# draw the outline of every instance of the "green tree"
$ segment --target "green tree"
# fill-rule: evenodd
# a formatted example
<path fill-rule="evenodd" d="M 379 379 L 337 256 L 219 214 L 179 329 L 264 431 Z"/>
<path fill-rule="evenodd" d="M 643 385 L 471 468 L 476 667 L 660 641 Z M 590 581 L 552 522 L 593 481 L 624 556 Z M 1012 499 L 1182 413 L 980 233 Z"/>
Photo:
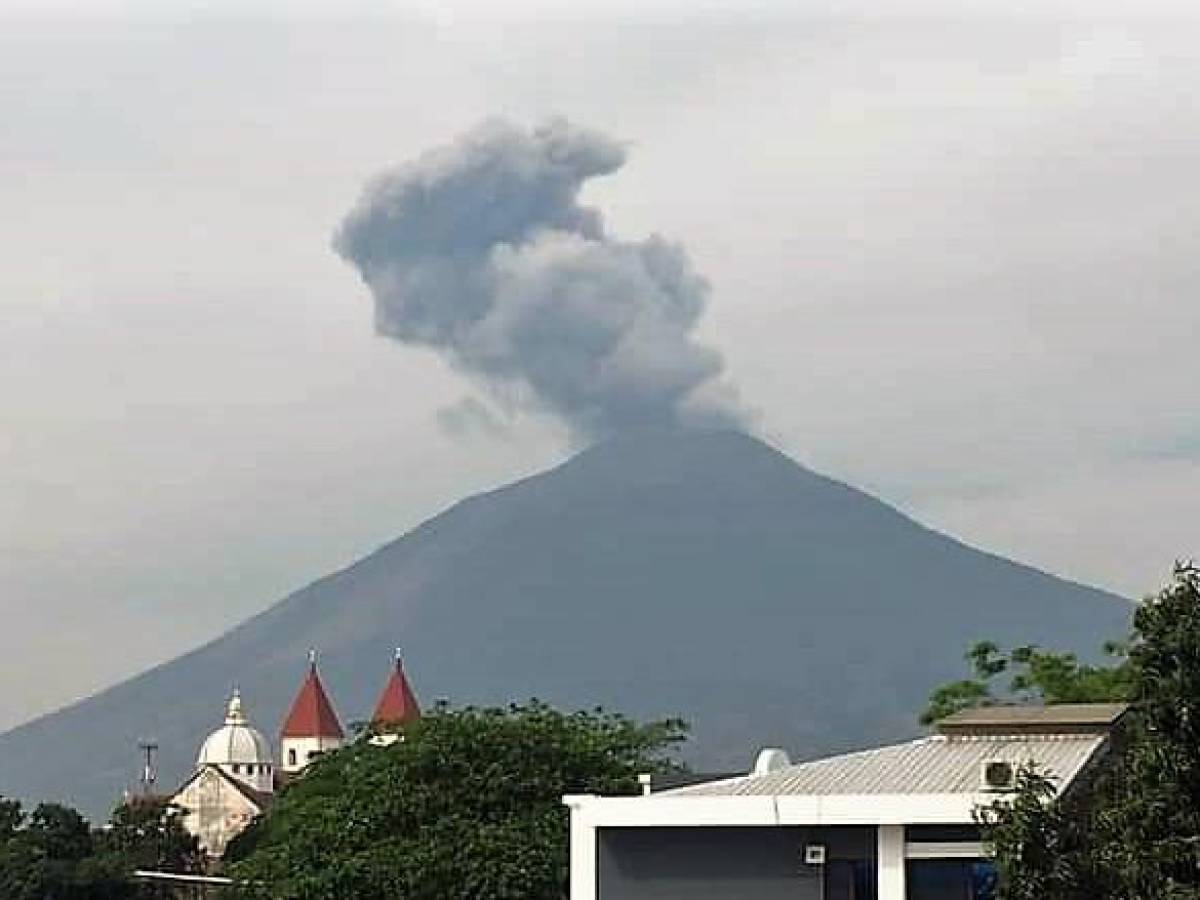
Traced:
<path fill-rule="evenodd" d="M 1011 800 L 999 801 L 978 812 L 977 819 L 992 845 L 998 871 L 1000 897 L 1005 900 L 1085 900 L 1090 897 L 1090 877 L 1074 868 L 1078 857 L 1074 843 L 1078 836 L 1068 812 L 1062 805 L 1052 802 L 1058 792 L 1052 779 L 1032 766 L 1023 766 L 1018 772 L 1017 789 Z"/>
<path fill-rule="evenodd" d="M 0 798 L 0 896 L 17 900 L 36 897 L 36 891 L 38 887 L 37 874 L 40 858 L 35 857 L 33 849 L 24 838 L 23 827 L 27 818 L 20 801 Z"/>
<path fill-rule="evenodd" d="M 23 824 L 25 816 L 20 802 L 0 797 L 0 843 L 5 842 L 13 837 L 19 827 Z"/>
<path fill-rule="evenodd" d="M 1103 648 L 1112 663 L 1106 666 L 1081 663 L 1075 654 L 1048 652 L 1034 645 L 1019 646 L 1006 653 L 992 641 L 980 641 L 971 647 L 965 655 L 973 670 L 973 677 L 942 685 L 931 692 L 927 706 L 920 718 L 921 724 L 928 725 L 963 709 L 1001 704 L 1041 704 L 1122 701 L 1130 698 L 1133 690 L 1133 672 L 1128 658 L 1129 646 L 1126 642 L 1111 642 Z M 1006 684 L 1000 676 L 1007 676 Z"/>
<path fill-rule="evenodd" d="M 76 810 L 54 803 L 42 803 L 27 816 L 15 801 L 3 801 L 0 805 L 0 832 L 3 842 L 0 846 L 0 895 L 7 900 L 103 900 L 122 896 L 112 878 L 85 865 L 93 853 L 93 836 L 86 820 Z"/>
<path fill-rule="evenodd" d="M 171 807 L 163 800 L 140 801 L 118 807 L 107 827 L 94 831 L 78 811 L 59 804 L 43 803 L 27 815 L 19 802 L 0 798 L 0 898 L 7 900 L 129 900 L 153 896 L 152 891 L 133 882 L 131 875 L 136 868 L 153 868 L 179 872 L 200 872 L 204 861 L 193 838 L 184 831 Z"/>
<path fill-rule="evenodd" d="M 296 783 L 284 790 L 268 813 L 231 846 L 229 856 L 240 859 L 230 869 L 239 882 L 238 896 L 323 900 L 327 898 L 438 900 L 448 897 L 499 900 L 557 900 L 567 895 L 567 814 L 560 797 L 571 792 L 635 793 L 638 773 L 675 769 L 670 751 L 685 737 L 684 725 L 675 720 L 643 724 L 600 711 L 565 714 L 536 702 L 502 709 L 453 709 L 441 704 L 403 730 L 402 739 L 387 746 L 375 746 L 368 732 L 352 746 L 318 760 Z"/>
<path fill-rule="evenodd" d="M 74 863 L 90 855 L 93 849 L 91 829 L 86 819 L 76 810 L 56 803 L 43 803 L 38 805 L 29 817 L 24 830 L 25 836 L 50 859 L 66 863 Z"/>
<path fill-rule="evenodd" d="M 196 838 L 183 828 L 181 810 L 163 797 L 130 800 L 115 809 L 106 828 L 96 836 L 96 853 L 116 859 L 121 869 L 129 873 L 138 869 L 165 871 L 184 874 L 198 874 L 205 870 L 205 858 Z"/>
<path fill-rule="evenodd" d="M 1119 744 L 1108 765 L 1084 791 L 1056 798 L 1044 779 L 1028 772 L 1012 802 L 997 803 L 982 814 L 987 838 L 993 842 L 1001 875 L 999 900 L 1027 900 L 1034 897 L 1052 897 L 1058 900 L 1200 900 L 1200 570 L 1193 564 L 1180 564 L 1170 585 L 1138 608 L 1123 682 L 1132 705 Z"/>
<path fill-rule="evenodd" d="M 1127 747 L 1105 788 L 1088 851 L 1113 891 L 1110 896 L 1138 900 L 1200 899 L 1200 567 L 1189 564 L 1177 566 L 1173 583 L 1140 606 L 1135 617 L 1136 641 L 1129 654 L 1134 673 L 1132 733 Z"/>

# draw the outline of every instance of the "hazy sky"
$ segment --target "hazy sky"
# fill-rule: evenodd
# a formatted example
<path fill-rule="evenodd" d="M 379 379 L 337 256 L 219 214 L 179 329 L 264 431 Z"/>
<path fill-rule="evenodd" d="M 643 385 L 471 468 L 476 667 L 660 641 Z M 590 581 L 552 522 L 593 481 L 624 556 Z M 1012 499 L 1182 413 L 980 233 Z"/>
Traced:
<path fill-rule="evenodd" d="M 351 14 L 314 4 L 37 3 L 0 3 L 0 677 L 0 726 L 12 724 L 192 647 L 330 569 L 349 562 L 462 496 L 557 462 L 569 451 L 565 427 L 527 412 L 498 427 L 486 396 L 432 353 L 375 336 L 369 293 L 330 242 L 368 177 L 497 115 L 526 128 L 557 114 L 626 142 L 626 165 L 584 189 L 614 232 L 636 242 L 657 233 L 683 243 L 713 292 L 698 338 L 716 349 L 765 437 L 804 463 L 869 490 L 926 522 L 975 544 L 1085 582 L 1136 595 L 1156 586 L 1175 557 L 1200 553 L 1199 234 L 1200 20 L 1167 5 L 1066 2 L 505 3 L 363 3 Z"/>

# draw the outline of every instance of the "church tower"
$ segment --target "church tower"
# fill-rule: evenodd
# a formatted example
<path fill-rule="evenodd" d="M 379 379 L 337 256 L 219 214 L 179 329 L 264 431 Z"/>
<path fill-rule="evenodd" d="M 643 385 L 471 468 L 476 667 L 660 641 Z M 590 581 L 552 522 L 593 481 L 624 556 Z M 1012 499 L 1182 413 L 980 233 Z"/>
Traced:
<path fill-rule="evenodd" d="M 378 726 L 390 726 L 403 725 L 420 717 L 420 710 L 418 702 L 403 669 L 400 651 L 396 650 L 394 668 L 386 685 L 376 705 L 371 721 Z"/>
<path fill-rule="evenodd" d="M 417 700 L 403 669 L 400 652 L 397 648 L 393 669 L 375 708 L 371 721 L 374 734 L 369 740 L 373 745 L 386 747 L 404 739 L 399 732 L 402 726 L 419 718 L 421 714 Z"/>
<path fill-rule="evenodd" d="M 297 775 L 314 759 L 324 753 L 340 748 L 345 743 L 345 735 L 318 674 L 315 650 L 310 652 L 308 673 L 294 701 L 281 730 L 281 771 L 288 775 Z"/>

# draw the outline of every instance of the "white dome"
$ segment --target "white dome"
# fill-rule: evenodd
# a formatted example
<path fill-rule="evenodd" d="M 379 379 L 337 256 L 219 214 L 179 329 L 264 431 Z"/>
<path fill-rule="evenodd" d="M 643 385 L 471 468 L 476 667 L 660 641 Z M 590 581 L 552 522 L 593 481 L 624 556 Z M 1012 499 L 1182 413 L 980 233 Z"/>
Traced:
<path fill-rule="evenodd" d="M 236 690 L 230 700 L 224 725 L 209 736 L 202 745 L 197 762 L 198 769 L 207 765 L 215 765 L 257 790 L 270 791 L 272 782 L 273 760 L 271 745 L 265 736 L 249 724 L 243 712 L 240 695 Z"/>

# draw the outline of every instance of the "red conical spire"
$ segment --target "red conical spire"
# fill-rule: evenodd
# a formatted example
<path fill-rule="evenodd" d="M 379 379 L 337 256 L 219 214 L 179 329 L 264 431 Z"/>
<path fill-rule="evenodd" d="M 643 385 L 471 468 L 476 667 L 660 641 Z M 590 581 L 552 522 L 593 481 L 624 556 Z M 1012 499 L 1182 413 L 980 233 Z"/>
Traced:
<path fill-rule="evenodd" d="M 399 651 L 397 649 L 394 668 L 388 682 L 377 703 L 372 721 L 379 723 L 394 724 L 404 724 L 420 717 L 420 710 L 418 702 L 409 684 L 404 672 Z"/>
<path fill-rule="evenodd" d="M 311 651 L 309 672 L 297 695 L 281 730 L 281 737 L 290 738 L 324 737 L 341 739 L 345 736 L 318 674 L 315 651 Z"/>

